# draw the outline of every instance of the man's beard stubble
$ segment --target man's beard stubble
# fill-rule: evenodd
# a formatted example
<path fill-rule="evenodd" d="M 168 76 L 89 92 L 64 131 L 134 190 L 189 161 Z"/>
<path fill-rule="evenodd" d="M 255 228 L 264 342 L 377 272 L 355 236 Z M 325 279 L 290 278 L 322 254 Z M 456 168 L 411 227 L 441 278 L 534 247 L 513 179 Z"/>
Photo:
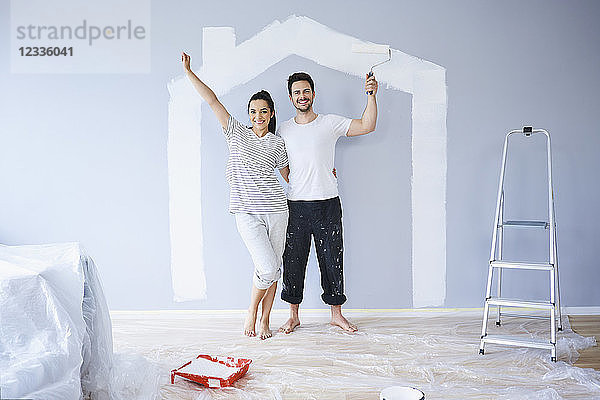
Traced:
<path fill-rule="evenodd" d="M 295 108 L 299 111 L 303 113 L 306 113 L 311 111 L 312 107 L 312 101 L 308 103 L 304 106 L 308 106 L 307 107 L 306 109 L 301 108 L 301 106 L 297 103 L 295 103 Z"/>

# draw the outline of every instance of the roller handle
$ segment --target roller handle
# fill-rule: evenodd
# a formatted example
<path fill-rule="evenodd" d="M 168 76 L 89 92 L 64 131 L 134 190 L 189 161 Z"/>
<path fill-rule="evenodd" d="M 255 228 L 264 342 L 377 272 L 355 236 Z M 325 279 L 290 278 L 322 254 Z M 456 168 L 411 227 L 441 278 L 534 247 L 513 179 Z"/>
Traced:
<path fill-rule="evenodd" d="M 371 70 L 367 75 L 367 77 L 369 77 L 373 76 L 373 72 Z M 372 95 L 373 93 L 373 91 L 366 91 L 367 96 L 368 95 Z"/>

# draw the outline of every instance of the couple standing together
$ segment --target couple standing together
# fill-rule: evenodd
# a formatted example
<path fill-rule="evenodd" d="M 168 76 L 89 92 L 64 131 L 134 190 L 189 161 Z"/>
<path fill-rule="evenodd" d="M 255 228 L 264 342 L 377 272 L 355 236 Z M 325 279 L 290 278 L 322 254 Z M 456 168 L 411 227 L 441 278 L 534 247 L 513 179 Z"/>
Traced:
<path fill-rule="evenodd" d="M 269 320 L 283 261 L 283 284 L 281 298 L 290 304 L 290 318 L 279 330 L 290 334 L 299 324 L 299 306 L 303 298 L 304 283 L 312 236 L 314 240 L 321 277 L 322 300 L 331 307 L 331 323 L 350 333 L 358 329 L 342 315 L 341 306 L 346 300 L 344 293 L 343 270 L 342 214 L 334 167 L 335 145 L 339 137 L 365 135 L 375 130 L 377 115 L 376 96 L 378 85 L 373 75 L 366 78 L 367 105 L 360 119 L 351 119 L 332 114 L 326 115 L 314 113 L 312 105 L 315 98 L 314 82 L 308 74 L 301 72 L 290 75 L 287 82 L 289 98 L 296 110 L 296 116 L 282 124 L 277 132 L 274 103 L 269 93 L 263 90 L 250 97 L 247 110 L 252 126 L 248 128 L 230 115 L 211 89 L 194 74 L 190 67 L 190 56 L 183 52 L 182 61 L 186 75 L 202 98 L 208 103 L 221 125 L 229 148 L 226 176 L 230 187 L 230 212 L 234 214 L 238 230 L 251 256 L 255 267 L 250 304 L 244 327 L 245 336 L 256 336 L 255 328 L 258 309 L 262 302 L 262 312 L 259 324 L 259 337 L 263 340 L 272 336 Z M 274 169 L 278 169 L 288 184 L 288 198 L 275 175 Z"/>

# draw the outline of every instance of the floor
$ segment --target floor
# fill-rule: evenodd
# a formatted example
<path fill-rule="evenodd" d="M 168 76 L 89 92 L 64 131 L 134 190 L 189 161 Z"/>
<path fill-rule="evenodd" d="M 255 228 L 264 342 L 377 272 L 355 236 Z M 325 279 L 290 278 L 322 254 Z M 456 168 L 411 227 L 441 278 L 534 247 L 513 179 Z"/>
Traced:
<path fill-rule="evenodd" d="M 208 399 L 378 399 L 380 390 L 393 385 L 414 386 L 425 392 L 427 399 L 600 399 L 600 373 L 588 367 L 598 366 L 597 349 L 594 340 L 579 336 L 571 330 L 568 319 L 564 318 L 565 331 L 558 335 L 558 363 L 551 362 L 549 351 L 488 345 L 484 356 L 478 354 L 481 317 L 479 312 L 452 312 L 348 313 L 349 318 L 359 326 L 359 333 L 349 334 L 329 325 L 327 312 L 314 311 L 301 314 L 302 324 L 294 333 L 287 335 L 276 332 L 273 338 L 264 341 L 240 335 L 244 313 L 162 313 L 112 314 L 115 352 L 120 354 L 117 365 L 123 370 L 124 382 L 120 383 L 131 399 L 149 398 L 195 400 Z M 229 388 L 208 389 L 180 378 L 170 383 L 170 370 L 179 367 L 199 354 L 220 355 L 251 358 L 253 362 L 248 373 Z M 489 326 L 498 333 L 545 337 L 547 322 L 537 320 L 519 320 L 507 318 L 502 327 Z M 585 318 L 571 317 L 577 331 L 585 333 L 598 332 L 598 317 Z M 272 326 L 277 327 L 285 321 L 287 314 L 282 310 L 273 312 Z M 580 360 L 573 366 L 579 351 L 582 355 Z"/>
<path fill-rule="evenodd" d="M 600 315 L 578 315 L 576 316 L 569 316 L 569 321 L 574 332 L 575 332 L 583 336 L 591 337 L 590 336 L 596 337 L 599 342 L 600 340 Z M 574 365 L 583 368 L 593 368 L 600 372 L 600 346 L 594 346 L 580 352 L 580 357 Z"/>

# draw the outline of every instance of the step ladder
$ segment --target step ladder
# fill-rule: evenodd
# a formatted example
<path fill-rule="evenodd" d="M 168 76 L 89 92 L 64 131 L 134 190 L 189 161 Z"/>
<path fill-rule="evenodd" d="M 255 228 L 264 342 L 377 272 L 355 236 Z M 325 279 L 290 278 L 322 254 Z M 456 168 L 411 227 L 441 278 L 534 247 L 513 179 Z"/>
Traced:
<path fill-rule="evenodd" d="M 558 269 L 558 261 L 556 237 L 556 229 L 552 174 L 550 136 L 546 130 L 529 127 L 525 127 L 521 130 L 512 130 L 506 136 L 504 144 L 501 170 L 490 256 L 479 353 L 484 354 L 485 345 L 489 343 L 503 345 L 547 349 L 551 351 L 551 360 L 556 362 L 556 330 L 562 331 Z M 511 135 L 523 134 L 526 138 L 538 133 L 546 136 L 548 187 L 548 221 L 529 221 L 525 220 L 513 221 L 504 219 L 504 183 L 508 144 Z M 549 253 L 548 262 L 541 263 L 510 261 L 502 259 L 504 227 L 518 227 L 544 229 L 548 231 L 549 245 Z M 502 272 L 505 269 L 545 271 L 550 274 L 550 293 L 548 301 L 526 301 L 518 299 L 503 298 L 501 294 Z M 550 340 L 528 339 L 516 336 L 492 335 L 487 333 L 487 328 L 490 305 L 497 308 L 496 325 L 501 326 L 501 316 L 548 319 L 550 323 Z M 537 310 L 543 310 L 548 316 L 508 313 L 503 312 L 504 308 L 521 308 Z M 494 272 L 497 278 L 496 295 L 492 297 L 492 286 Z"/>

